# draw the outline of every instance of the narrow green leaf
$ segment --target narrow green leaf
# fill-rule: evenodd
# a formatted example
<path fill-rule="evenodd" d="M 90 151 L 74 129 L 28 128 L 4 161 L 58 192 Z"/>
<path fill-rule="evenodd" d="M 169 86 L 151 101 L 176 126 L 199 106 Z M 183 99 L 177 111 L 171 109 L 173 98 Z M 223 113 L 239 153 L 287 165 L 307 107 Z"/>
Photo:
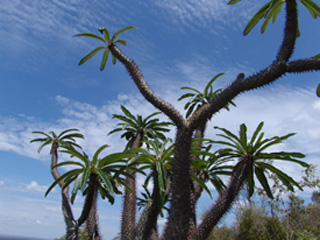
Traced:
<path fill-rule="evenodd" d="M 114 194 L 114 189 L 111 182 L 110 181 L 107 175 L 102 171 L 97 171 L 98 174 L 101 179 L 102 180 L 110 195 L 113 196 Z"/>
<path fill-rule="evenodd" d="M 192 174 L 190 174 L 190 178 L 196 182 L 204 189 L 205 189 L 205 190 L 212 199 L 212 195 L 209 189 L 203 181 L 196 176 Z"/>
<path fill-rule="evenodd" d="M 237 3 L 241 1 L 242 0 L 230 0 L 228 3 L 228 5 L 232 5 Z"/>
<path fill-rule="evenodd" d="M 259 10 L 253 17 L 249 22 L 245 28 L 243 32 L 243 35 L 247 35 L 260 20 L 264 17 L 268 10 L 273 0 L 266 4 L 260 9 Z"/>
<path fill-rule="evenodd" d="M 307 9 L 312 16 L 312 17 L 316 19 L 318 17 L 320 17 L 320 9 L 319 5 L 318 5 L 314 2 L 311 0 L 299 0 Z"/>
<path fill-rule="evenodd" d="M 85 188 L 86 184 L 87 185 L 89 178 L 90 174 L 90 170 L 89 168 L 85 168 L 83 172 L 83 176 L 82 177 L 80 186 L 79 186 L 81 191 L 83 192 Z"/>
<path fill-rule="evenodd" d="M 128 26 L 126 27 L 122 29 L 121 29 L 114 34 L 111 40 L 111 42 L 115 42 L 114 41 L 119 34 L 123 33 L 123 32 L 131 29 L 135 29 L 135 27 L 133 26 Z"/>
<path fill-rule="evenodd" d="M 264 124 L 263 120 L 262 123 L 261 121 L 253 134 L 252 139 L 251 137 L 250 145 L 254 145 L 254 143 L 256 139 L 257 136 L 261 130 Z"/>
<path fill-rule="evenodd" d="M 81 65 L 91 58 L 99 51 L 103 49 L 105 49 L 105 47 L 104 46 L 100 46 L 96 48 L 89 53 L 81 59 L 78 65 Z"/>
<path fill-rule="evenodd" d="M 103 56 L 100 67 L 100 70 L 103 71 L 105 67 L 109 54 L 109 49 L 107 48 L 104 53 Z"/>
<path fill-rule="evenodd" d="M 211 86 L 214 81 L 219 77 L 225 74 L 222 72 L 222 73 L 220 73 L 214 76 L 209 82 L 206 86 L 204 90 L 204 95 L 207 96 L 208 95 L 208 91 L 209 87 L 213 87 Z"/>
<path fill-rule="evenodd" d="M 120 40 L 115 41 L 114 44 L 120 43 L 121 44 L 124 46 L 126 46 L 126 41 L 124 40 L 118 39 Z"/>
<path fill-rule="evenodd" d="M 258 167 L 255 167 L 255 173 L 264 190 L 265 190 L 269 198 L 273 199 L 273 195 L 270 188 L 267 178 L 266 178 L 264 173 L 262 169 Z"/>
<path fill-rule="evenodd" d="M 71 203 L 73 204 L 76 197 L 77 193 L 81 186 L 82 176 L 83 178 L 83 173 L 82 173 L 78 175 L 74 184 L 74 186 L 72 192 L 71 199 Z"/>
<path fill-rule="evenodd" d="M 320 85 L 319 83 L 316 91 L 316 94 L 319 98 L 320 96 Z"/>
<path fill-rule="evenodd" d="M 241 124 L 240 129 L 240 135 L 241 145 L 244 150 L 247 151 L 247 128 L 245 124 Z"/>
<path fill-rule="evenodd" d="M 110 146 L 106 144 L 105 144 L 100 147 L 99 148 L 95 153 L 92 160 L 93 165 L 95 166 L 98 160 L 98 157 L 101 152 L 108 147 Z"/>
<path fill-rule="evenodd" d="M 79 33 L 81 34 L 77 34 L 72 37 L 88 37 L 96 39 L 101 41 L 106 44 L 108 43 L 101 37 L 97 35 L 90 33 Z"/>

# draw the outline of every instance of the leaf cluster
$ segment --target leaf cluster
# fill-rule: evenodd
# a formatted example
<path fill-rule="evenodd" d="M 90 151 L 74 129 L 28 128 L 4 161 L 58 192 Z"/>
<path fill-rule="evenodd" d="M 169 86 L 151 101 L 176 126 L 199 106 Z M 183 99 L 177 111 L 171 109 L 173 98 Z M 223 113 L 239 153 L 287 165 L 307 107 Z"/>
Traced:
<path fill-rule="evenodd" d="M 271 20 L 272 18 L 272 22 L 273 24 L 276 20 L 286 0 L 271 0 L 259 9 L 258 11 L 252 18 L 246 26 L 243 32 L 243 35 L 247 35 L 257 24 L 260 20 L 264 19 L 261 29 L 261 33 L 264 33 L 267 27 Z M 320 8 L 318 4 L 317 4 L 312 0 L 299 0 L 299 1 L 303 6 L 307 8 L 312 17 L 316 19 L 318 17 L 320 17 Z M 242 0 L 230 0 L 227 5 L 232 5 L 237 3 L 241 1 Z M 301 31 L 298 31 L 298 35 L 299 33 Z"/>
<path fill-rule="evenodd" d="M 74 37 L 87 37 L 95 39 L 100 41 L 104 43 L 106 46 L 99 46 L 94 49 L 85 56 L 80 60 L 79 65 L 81 65 L 87 61 L 99 52 L 99 51 L 104 50 L 103 56 L 102 59 L 100 66 L 100 70 L 103 71 L 104 69 L 109 56 L 109 51 L 110 53 L 109 46 L 111 45 L 118 44 L 118 43 L 123 45 L 126 46 L 126 41 L 122 39 L 115 39 L 119 36 L 118 35 L 128 30 L 136 28 L 132 26 L 128 26 L 118 31 L 111 37 L 109 32 L 106 27 L 102 28 L 99 28 L 100 33 L 104 36 L 102 37 L 92 33 L 82 33 L 74 35 Z M 112 53 L 112 61 L 114 65 L 116 62 L 116 58 Z"/>

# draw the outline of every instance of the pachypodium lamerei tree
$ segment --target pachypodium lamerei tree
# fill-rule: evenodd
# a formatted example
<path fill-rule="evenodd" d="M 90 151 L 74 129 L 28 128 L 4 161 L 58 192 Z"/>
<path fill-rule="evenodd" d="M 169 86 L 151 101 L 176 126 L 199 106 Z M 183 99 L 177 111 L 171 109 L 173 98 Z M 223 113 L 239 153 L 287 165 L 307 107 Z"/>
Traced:
<path fill-rule="evenodd" d="M 198 227 L 192 238 L 195 240 L 203 240 L 207 239 L 213 227 L 217 224 L 220 219 L 228 210 L 245 182 L 248 182 L 249 194 L 250 198 L 253 195 L 255 187 L 255 179 L 256 177 L 264 190 L 270 198 L 274 198 L 267 179 L 264 172 L 269 172 L 274 173 L 277 177 L 290 191 L 294 191 L 294 186 L 302 190 L 300 186 L 293 178 L 271 164 L 274 161 L 281 160 L 299 164 L 303 167 L 308 167 L 308 164 L 300 160 L 306 156 L 298 152 L 268 152 L 269 148 L 281 143 L 295 134 L 288 134 L 284 136 L 277 136 L 270 138 L 265 138 L 264 133 L 260 131 L 265 123 L 261 122 L 249 140 L 247 134 L 247 128 L 245 124 L 240 125 L 239 137 L 226 129 L 215 127 L 223 132 L 223 134 L 216 134 L 224 139 L 223 140 L 217 141 L 212 140 L 211 143 L 220 144 L 227 147 L 222 149 L 223 160 L 236 160 L 238 161 L 235 166 L 228 187 L 223 191 L 215 204 L 206 214 L 203 221 Z"/>
<path fill-rule="evenodd" d="M 86 196 L 85 202 L 81 216 L 77 221 L 79 226 L 86 220 L 86 228 L 90 240 L 97 240 L 101 239 L 98 226 L 97 204 L 98 194 L 104 199 L 107 198 L 112 205 L 114 201 L 114 193 L 120 191 L 116 188 L 120 184 L 126 185 L 122 176 L 126 174 L 124 170 L 129 167 L 127 164 L 126 158 L 131 158 L 135 155 L 126 152 L 114 153 L 100 158 L 99 156 L 103 150 L 109 146 L 107 145 L 102 145 L 94 154 L 91 161 L 85 152 L 80 152 L 74 148 L 69 146 L 64 146 L 62 152 L 76 158 L 81 161 L 64 161 L 54 166 L 54 168 L 65 166 L 77 167 L 60 176 L 57 180 L 53 182 L 46 192 L 46 196 L 62 179 L 65 183 L 64 189 L 74 182 L 71 198 L 71 203 L 73 203 L 79 190 Z"/>
<path fill-rule="evenodd" d="M 130 162 L 138 164 L 141 170 L 150 170 L 145 180 L 144 186 L 148 186 L 149 181 L 153 180 L 153 188 L 152 193 L 146 204 L 144 209 L 139 219 L 133 239 L 138 240 L 149 239 L 152 233 L 156 232 L 157 218 L 168 198 L 170 191 L 170 175 L 172 166 L 171 166 L 174 148 L 173 144 L 166 146 L 172 140 L 166 139 L 162 142 L 158 139 L 154 140 L 146 140 L 147 149 L 139 148 L 134 148 L 130 149 L 130 152 L 136 152 L 137 156 L 131 159 Z"/>
<path fill-rule="evenodd" d="M 59 149 L 63 146 L 81 147 L 76 143 L 76 139 L 82 139 L 84 138 L 82 134 L 78 132 L 78 129 L 68 129 L 63 131 L 58 135 L 52 131 L 47 134 L 41 131 L 33 131 L 33 133 L 42 135 L 44 137 L 34 139 L 29 142 L 40 142 L 41 144 L 38 149 L 39 153 L 46 145 L 51 145 L 50 153 L 51 157 L 51 173 L 54 179 L 56 180 L 60 178 L 60 174 L 57 168 L 55 168 L 58 162 L 58 153 Z M 78 225 L 74 219 L 72 211 L 70 204 L 69 188 L 62 179 L 59 183 L 60 188 L 65 190 L 61 191 L 62 197 L 62 209 L 65 222 L 67 227 L 66 232 L 66 239 L 69 240 L 77 239 L 78 235 Z"/>
<path fill-rule="evenodd" d="M 113 118 L 122 121 L 116 125 L 120 127 L 113 130 L 108 134 L 111 134 L 117 132 L 123 132 L 120 138 L 125 138 L 128 142 L 126 148 L 139 148 L 143 145 L 143 141 L 149 139 L 154 138 L 165 139 L 164 133 L 169 132 L 168 126 L 173 124 L 169 122 L 161 122 L 158 118 L 153 118 L 161 112 L 156 112 L 151 114 L 144 118 L 140 115 L 135 116 L 127 109 L 123 106 L 120 107 L 124 115 L 113 114 Z M 130 188 L 134 192 L 132 192 L 125 188 L 123 207 L 121 226 L 121 240 L 131 240 L 134 236 L 136 225 L 136 179 L 135 172 L 128 169 L 127 173 L 131 176 L 126 178 L 126 183 Z"/>
<path fill-rule="evenodd" d="M 186 93 L 181 96 L 178 100 L 189 99 L 189 101 L 185 104 L 184 108 L 186 111 L 186 118 L 188 118 L 191 114 L 195 112 L 201 107 L 209 103 L 211 99 L 215 98 L 222 89 L 214 90 L 212 85 L 218 78 L 225 73 L 219 73 L 212 78 L 207 84 L 202 92 L 192 87 L 182 87 L 181 90 L 190 90 L 191 92 Z M 201 185 L 199 185 L 197 181 L 191 181 L 191 207 L 190 230 L 196 225 L 196 204 L 201 195 L 203 189 Z M 201 123 L 200 122 L 194 131 L 194 135 L 193 135 L 195 139 L 203 139 L 207 123 L 211 118 L 207 119 L 204 119 Z M 200 171 L 195 171 L 195 169 L 191 169 L 192 174 L 199 175 L 201 182 L 206 182 L 205 176 L 209 176 L 204 174 Z M 192 160 L 197 160 L 199 156 L 195 155 L 192 158 Z M 229 104 L 225 106 L 225 109 L 229 110 Z M 201 149 L 201 140 L 197 143 Z M 230 104 L 235 105 L 231 100 Z"/>
<path fill-rule="evenodd" d="M 155 107 L 168 116 L 175 125 L 177 129 L 175 141 L 174 159 L 172 166 L 172 184 L 170 212 L 168 222 L 168 226 L 165 230 L 164 239 L 171 239 L 184 240 L 188 238 L 189 228 L 189 221 L 191 213 L 190 200 L 190 186 L 185 186 L 185 182 L 190 182 L 190 174 L 189 174 L 191 162 L 190 157 L 190 150 L 192 135 L 195 129 L 204 121 L 223 108 L 241 93 L 267 85 L 275 81 L 286 74 L 291 73 L 301 73 L 309 71 L 320 71 L 320 59 L 313 57 L 307 57 L 303 59 L 295 60 L 290 60 L 293 52 L 298 34 L 298 19 L 297 4 L 296 0 L 285 0 L 286 17 L 284 35 L 280 48 L 274 59 L 270 64 L 256 74 L 246 77 L 244 73 L 239 73 L 233 82 L 220 92 L 217 96 L 201 107 L 187 119 L 184 119 L 182 115 L 171 105 L 163 100 L 151 90 L 144 78 L 136 63 L 127 57 L 116 44 L 115 38 L 113 38 L 107 41 L 100 37 L 89 36 L 100 40 L 107 45 L 103 47 L 111 52 L 114 57 L 123 64 L 143 96 Z M 238 166 L 232 179 L 240 179 L 250 168 L 250 161 L 243 161 Z M 300 0 L 314 15 L 318 16 L 320 12 L 317 5 L 312 0 Z M 201 224 L 195 232 L 194 239 L 200 239 L 201 232 L 211 232 L 213 224 Z M 272 0 L 273 6 L 280 1 L 276 0 Z M 229 4 L 239 2 L 239 0 L 229 1 Z M 229 196 L 226 192 L 225 196 L 229 202 Z M 103 32 L 108 40 L 108 34 Z M 83 37 L 89 34 L 82 34 Z M 104 57 L 102 63 L 104 63 Z"/>

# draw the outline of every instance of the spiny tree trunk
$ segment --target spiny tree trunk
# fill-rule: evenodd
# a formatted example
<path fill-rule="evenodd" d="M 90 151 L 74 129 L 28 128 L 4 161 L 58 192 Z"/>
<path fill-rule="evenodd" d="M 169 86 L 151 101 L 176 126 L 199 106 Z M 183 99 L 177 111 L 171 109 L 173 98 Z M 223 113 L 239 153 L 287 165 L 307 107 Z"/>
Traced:
<path fill-rule="evenodd" d="M 222 193 L 215 204 L 213 206 L 205 215 L 202 222 L 197 228 L 193 235 L 192 240 L 206 240 L 209 236 L 212 230 L 222 217 L 229 209 L 237 196 L 243 184 L 252 170 L 254 160 L 248 157 L 240 160 L 240 162 L 236 165 L 233 176 L 231 178 L 230 182 L 228 186 Z"/>
<path fill-rule="evenodd" d="M 97 177 L 95 174 L 91 174 L 90 177 L 88 194 L 92 194 L 92 202 L 87 219 L 86 220 L 86 228 L 89 238 L 89 240 L 100 240 L 101 238 L 99 233 L 98 220 L 97 210 L 98 190 L 98 186 Z"/>
<path fill-rule="evenodd" d="M 127 173 L 131 175 L 131 177 L 126 177 L 125 181 L 127 185 L 131 188 L 134 193 L 133 193 L 127 189 L 125 189 L 124 199 L 123 204 L 122 218 L 121 225 L 121 240 L 132 240 L 135 232 L 136 224 L 136 195 L 135 197 L 136 191 L 136 173 L 131 170 L 127 170 Z M 141 142 L 143 138 L 143 134 L 142 133 L 138 133 L 135 138 L 133 142 L 131 147 L 138 148 L 142 146 Z"/>
<path fill-rule="evenodd" d="M 201 195 L 202 190 L 203 190 L 201 186 L 196 182 L 190 181 L 191 186 L 190 199 L 191 209 L 190 224 L 189 233 L 189 237 L 191 233 L 193 228 L 196 227 L 197 223 L 196 214 L 196 206 L 197 202 Z M 206 126 L 206 121 L 203 121 L 195 130 L 194 135 L 194 139 L 203 139 Z M 200 146 L 198 150 L 201 150 L 202 143 L 203 142 L 199 141 L 195 143 Z M 197 175 L 200 173 L 196 172 L 191 166 L 191 173 Z M 191 158 L 193 159 L 191 160 L 199 160 L 199 156 L 195 156 Z M 200 179 L 203 180 L 205 179 Z"/>
<path fill-rule="evenodd" d="M 157 219 L 159 214 L 161 210 L 161 206 L 159 206 L 159 187 L 157 183 L 156 185 L 157 179 L 157 174 L 155 170 L 154 169 L 153 176 L 154 174 L 153 179 L 154 185 L 153 192 L 151 198 L 147 203 L 139 219 L 139 221 L 137 225 L 135 234 L 133 239 L 136 240 L 146 240 L 157 239 L 157 230 L 156 232 L 157 226 Z"/>
<path fill-rule="evenodd" d="M 67 187 L 61 192 L 62 198 L 62 210 L 66 227 L 66 239 L 69 240 L 77 240 L 78 238 L 78 225 L 76 221 L 74 219 L 72 211 L 70 204 L 70 199 L 68 191 L 69 191 L 69 187 Z M 60 173 L 58 172 L 57 168 L 54 168 L 58 161 L 58 149 L 57 145 L 52 147 L 53 151 L 51 157 L 51 173 L 54 179 L 56 180 L 60 177 Z M 62 189 L 64 187 L 65 183 L 62 179 L 59 183 L 60 188 Z"/>

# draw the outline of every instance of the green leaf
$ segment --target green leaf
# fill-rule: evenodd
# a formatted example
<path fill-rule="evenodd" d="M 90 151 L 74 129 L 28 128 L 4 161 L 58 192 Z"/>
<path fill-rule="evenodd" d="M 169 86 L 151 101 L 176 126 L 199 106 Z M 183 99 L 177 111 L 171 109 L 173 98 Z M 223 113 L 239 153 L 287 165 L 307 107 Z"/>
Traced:
<path fill-rule="evenodd" d="M 240 129 L 240 135 L 241 145 L 244 150 L 247 151 L 247 128 L 245 124 L 241 124 Z"/>
<path fill-rule="evenodd" d="M 318 17 L 320 17 L 320 9 L 319 5 L 318 5 L 314 2 L 311 0 L 299 0 L 307 9 L 312 16 L 312 17 L 316 19 Z"/>
<path fill-rule="evenodd" d="M 273 19 L 273 23 L 276 20 L 277 16 L 281 10 L 283 5 L 285 1 L 286 0 L 275 0 L 271 5 L 268 12 L 267 13 L 265 17 L 265 20 L 261 28 L 261 33 L 264 33 L 266 28 L 269 23 L 272 17 Z"/>
<path fill-rule="evenodd" d="M 204 190 L 205 188 L 205 190 L 212 199 L 212 195 L 209 189 L 203 181 L 196 176 L 192 174 L 190 174 L 190 178 L 194 181 L 198 183 Z"/>
<path fill-rule="evenodd" d="M 78 175 L 74 184 L 74 186 L 72 192 L 71 199 L 71 203 L 73 204 L 76 197 L 77 193 L 81 186 L 82 176 L 83 178 L 83 173 L 82 173 Z"/>
<path fill-rule="evenodd" d="M 315 59 L 320 58 L 320 54 L 318 54 L 312 57 L 311 58 Z"/>
<path fill-rule="evenodd" d="M 113 54 L 112 56 L 112 63 L 115 64 L 116 64 L 116 58 Z"/>
<path fill-rule="evenodd" d="M 97 171 L 97 172 L 99 176 L 103 182 L 106 188 L 111 196 L 114 196 L 114 189 L 107 175 L 102 171 Z"/>
<path fill-rule="evenodd" d="M 96 48 L 89 53 L 81 59 L 78 65 L 81 65 L 91 58 L 99 51 L 106 48 L 107 47 L 101 46 L 100 46 Z"/>
<path fill-rule="evenodd" d="M 219 77 L 223 75 L 224 75 L 224 73 L 220 73 L 218 74 L 211 79 L 207 85 L 204 90 L 204 95 L 207 96 L 208 94 L 208 90 L 210 86 L 211 88 L 212 83 Z"/>
<path fill-rule="evenodd" d="M 243 35 L 247 35 L 260 20 L 264 17 L 272 3 L 273 0 L 263 6 L 253 17 L 249 22 L 245 28 L 243 32 Z"/>
<path fill-rule="evenodd" d="M 108 43 L 101 37 L 97 35 L 90 33 L 79 33 L 81 34 L 77 34 L 72 37 L 88 37 L 100 40 L 101 41 L 106 44 Z"/>
<path fill-rule="evenodd" d="M 104 27 L 103 30 L 104 36 L 107 41 L 110 42 L 110 35 L 108 30 L 106 30 L 108 29 Z"/>
<path fill-rule="evenodd" d="M 123 32 L 131 29 L 135 29 L 135 27 L 133 26 L 128 26 L 124 28 L 122 29 L 121 29 L 114 34 L 111 40 L 111 42 L 113 42 L 119 34 L 123 33 Z"/>
<path fill-rule="evenodd" d="M 50 185 L 45 194 L 46 197 L 50 191 L 62 180 L 67 177 L 72 175 L 76 175 L 80 173 L 82 171 L 79 169 L 73 169 L 75 170 L 71 170 L 67 172 L 61 176 Z"/>
<path fill-rule="evenodd" d="M 126 46 L 126 41 L 124 40 L 118 39 L 120 40 L 115 41 L 114 44 L 120 43 L 121 44 L 124 46 Z"/>
<path fill-rule="evenodd" d="M 257 136 L 261 130 L 264 124 L 263 120 L 262 122 L 260 122 L 253 135 L 250 141 L 250 145 L 253 145 L 255 141 Z"/>
<path fill-rule="evenodd" d="M 98 157 L 101 152 L 108 147 L 110 146 L 106 144 L 105 144 L 101 146 L 95 153 L 92 160 L 93 165 L 95 166 L 98 160 Z"/>
<path fill-rule="evenodd" d="M 100 70 L 103 71 L 105 67 L 109 54 L 109 49 L 107 48 L 104 53 L 103 56 L 100 67 Z"/>
<path fill-rule="evenodd" d="M 319 84 L 316 91 L 316 94 L 319 98 L 320 96 L 320 84 Z"/>
<path fill-rule="evenodd" d="M 237 3 L 241 1 L 242 0 L 230 0 L 228 3 L 228 5 L 232 5 Z"/>
<path fill-rule="evenodd" d="M 265 190 L 269 198 L 273 199 L 273 195 L 270 188 L 268 181 L 266 178 L 264 173 L 262 169 L 258 167 L 255 167 L 255 173 L 264 190 Z"/>
<path fill-rule="evenodd" d="M 90 170 L 89 168 L 85 168 L 83 172 L 83 176 L 82 177 L 80 186 L 79 186 L 81 191 L 83 192 L 85 188 L 85 186 L 86 186 L 89 179 L 90 174 Z"/>

